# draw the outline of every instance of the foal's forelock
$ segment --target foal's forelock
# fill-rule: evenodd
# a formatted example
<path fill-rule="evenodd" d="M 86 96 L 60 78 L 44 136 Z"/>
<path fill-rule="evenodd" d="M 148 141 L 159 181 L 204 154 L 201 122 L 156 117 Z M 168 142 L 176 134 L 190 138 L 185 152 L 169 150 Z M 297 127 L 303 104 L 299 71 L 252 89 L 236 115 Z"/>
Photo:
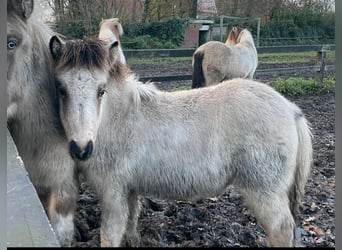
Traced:
<path fill-rule="evenodd" d="M 112 78 L 118 80 L 122 80 L 128 70 L 123 64 L 117 61 L 113 62 L 113 57 L 115 56 L 110 54 L 109 48 L 106 42 L 100 39 L 94 39 L 72 40 L 67 41 L 63 52 L 61 56 L 56 63 L 56 69 L 59 71 L 66 71 L 70 69 L 86 68 L 91 71 L 94 71 L 99 69 L 108 74 Z"/>
<path fill-rule="evenodd" d="M 63 53 L 57 62 L 56 67 L 57 69 L 76 68 L 84 67 L 85 66 L 90 69 L 101 68 L 105 69 L 109 69 L 109 63 L 108 59 L 109 57 L 108 52 L 104 49 L 105 45 L 103 41 L 99 40 L 89 40 L 86 42 L 82 40 L 74 40 L 66 42 Z"/>

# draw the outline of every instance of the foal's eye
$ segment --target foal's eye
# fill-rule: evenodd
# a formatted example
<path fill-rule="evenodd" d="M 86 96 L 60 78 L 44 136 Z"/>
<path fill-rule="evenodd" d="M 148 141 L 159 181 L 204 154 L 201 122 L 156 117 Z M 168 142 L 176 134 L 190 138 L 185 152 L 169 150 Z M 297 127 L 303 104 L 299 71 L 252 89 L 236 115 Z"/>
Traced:
<path fill-rule="evenodd" d="M 67 95 L 66 89 L 62 87 L 58 87 L 58 92 L 61 98 L 65 98 Z"/>
<path fill-rule="evenodd" d="M 105 94 L 106 90 L 104 89 L 99 89 L 98 92 L 98 97 L 101 97 Z"/>
<path fill-rule="evenodd" d="M 17 45 L 15 41 L 11 40 L 7 42 L 7 48 L 8 50 L 12 50 L 16 48 Z"/>

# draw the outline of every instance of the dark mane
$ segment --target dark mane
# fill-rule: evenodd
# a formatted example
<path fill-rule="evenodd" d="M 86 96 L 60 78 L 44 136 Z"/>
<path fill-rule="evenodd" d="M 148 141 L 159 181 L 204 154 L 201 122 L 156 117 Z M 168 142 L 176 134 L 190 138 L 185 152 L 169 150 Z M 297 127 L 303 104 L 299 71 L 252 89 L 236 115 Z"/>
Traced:
<path fill-rule="evenodd" d="M 63 53 L 59 59 L 56 66 L 60 69 L 69 68 L 75 68 L 86 67 L 91 70 L 92 69 L 98 69 L 109 70 L 110 65 L 109 60 L 109 50 L 106 49 L 106 43 L 100 39 L 94 38 L 84 38 L 82 41 L 81 39 L 75 40 L 68 40 L 65 45 Z"/>

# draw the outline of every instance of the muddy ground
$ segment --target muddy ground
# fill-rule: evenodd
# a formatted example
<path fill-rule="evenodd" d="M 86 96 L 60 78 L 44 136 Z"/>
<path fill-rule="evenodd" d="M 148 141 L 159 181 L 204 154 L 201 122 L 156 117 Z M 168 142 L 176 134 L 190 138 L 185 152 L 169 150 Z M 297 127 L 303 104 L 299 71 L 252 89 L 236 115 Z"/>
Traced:
<path fill-rule="evenodd" d="M 141 198 L 142 206 L 138 227 L 141 235 L 141 247 L 266 247 L 266 237 L 262 227 L 258 223 L 252 213 L 246 207 L 240 195 L 233 187 L 229 187 L 222 195 L 194 202 L 172 201 L 166 201 L 150 198 L 145 199 Z M 298 221 L 296 232 L 297 245 L 308 247 L 335 247 L 335 133 L 334 129 L 335 99 L 334 92 L 328 92 L 315 95 L 308 95 L 288 98 L 296 103 L 303 110 L 313 129 L 313 135 L 314 159 L 312 172 L 306 187 L 306 195 L 302 212 L 297 217 Z M 80 186 L 80 193 L 76 218 L 77 231 L 72 247 L 100 247 L 99 230 L 101 218 L 101 213 L 96 196 L 84 180 Z M 160 67 L 147 67 L 131 65 L 131 69 L 140 76 L 159 75 L 172 72 L 177 75 L 191 72 L 190 66 L 176 65 L 166 68 Z M 167 91 L 180 86 L 191 86 L 191 81 L 156 83 L 157 87 Z M 291 76 L 311 77 L 313 73 L 303 72 L 292 75 L 282 75 L 285 79 Z M 277 76 L 269 77 L 264 76 L 255 79 L 268 83 Z"/>

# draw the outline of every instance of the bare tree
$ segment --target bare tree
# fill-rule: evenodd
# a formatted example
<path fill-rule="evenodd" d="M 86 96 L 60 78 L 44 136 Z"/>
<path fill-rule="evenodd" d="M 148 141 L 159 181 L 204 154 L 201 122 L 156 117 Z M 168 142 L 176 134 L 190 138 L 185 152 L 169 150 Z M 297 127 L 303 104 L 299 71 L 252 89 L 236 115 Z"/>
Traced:
<path fill-rule="evenodd" d="M 143 12 L 142 21 L 144 23 L 149 21 L 150 14 L 151 10 L 151 0 L 144 0 L 144 8 Z"/>

